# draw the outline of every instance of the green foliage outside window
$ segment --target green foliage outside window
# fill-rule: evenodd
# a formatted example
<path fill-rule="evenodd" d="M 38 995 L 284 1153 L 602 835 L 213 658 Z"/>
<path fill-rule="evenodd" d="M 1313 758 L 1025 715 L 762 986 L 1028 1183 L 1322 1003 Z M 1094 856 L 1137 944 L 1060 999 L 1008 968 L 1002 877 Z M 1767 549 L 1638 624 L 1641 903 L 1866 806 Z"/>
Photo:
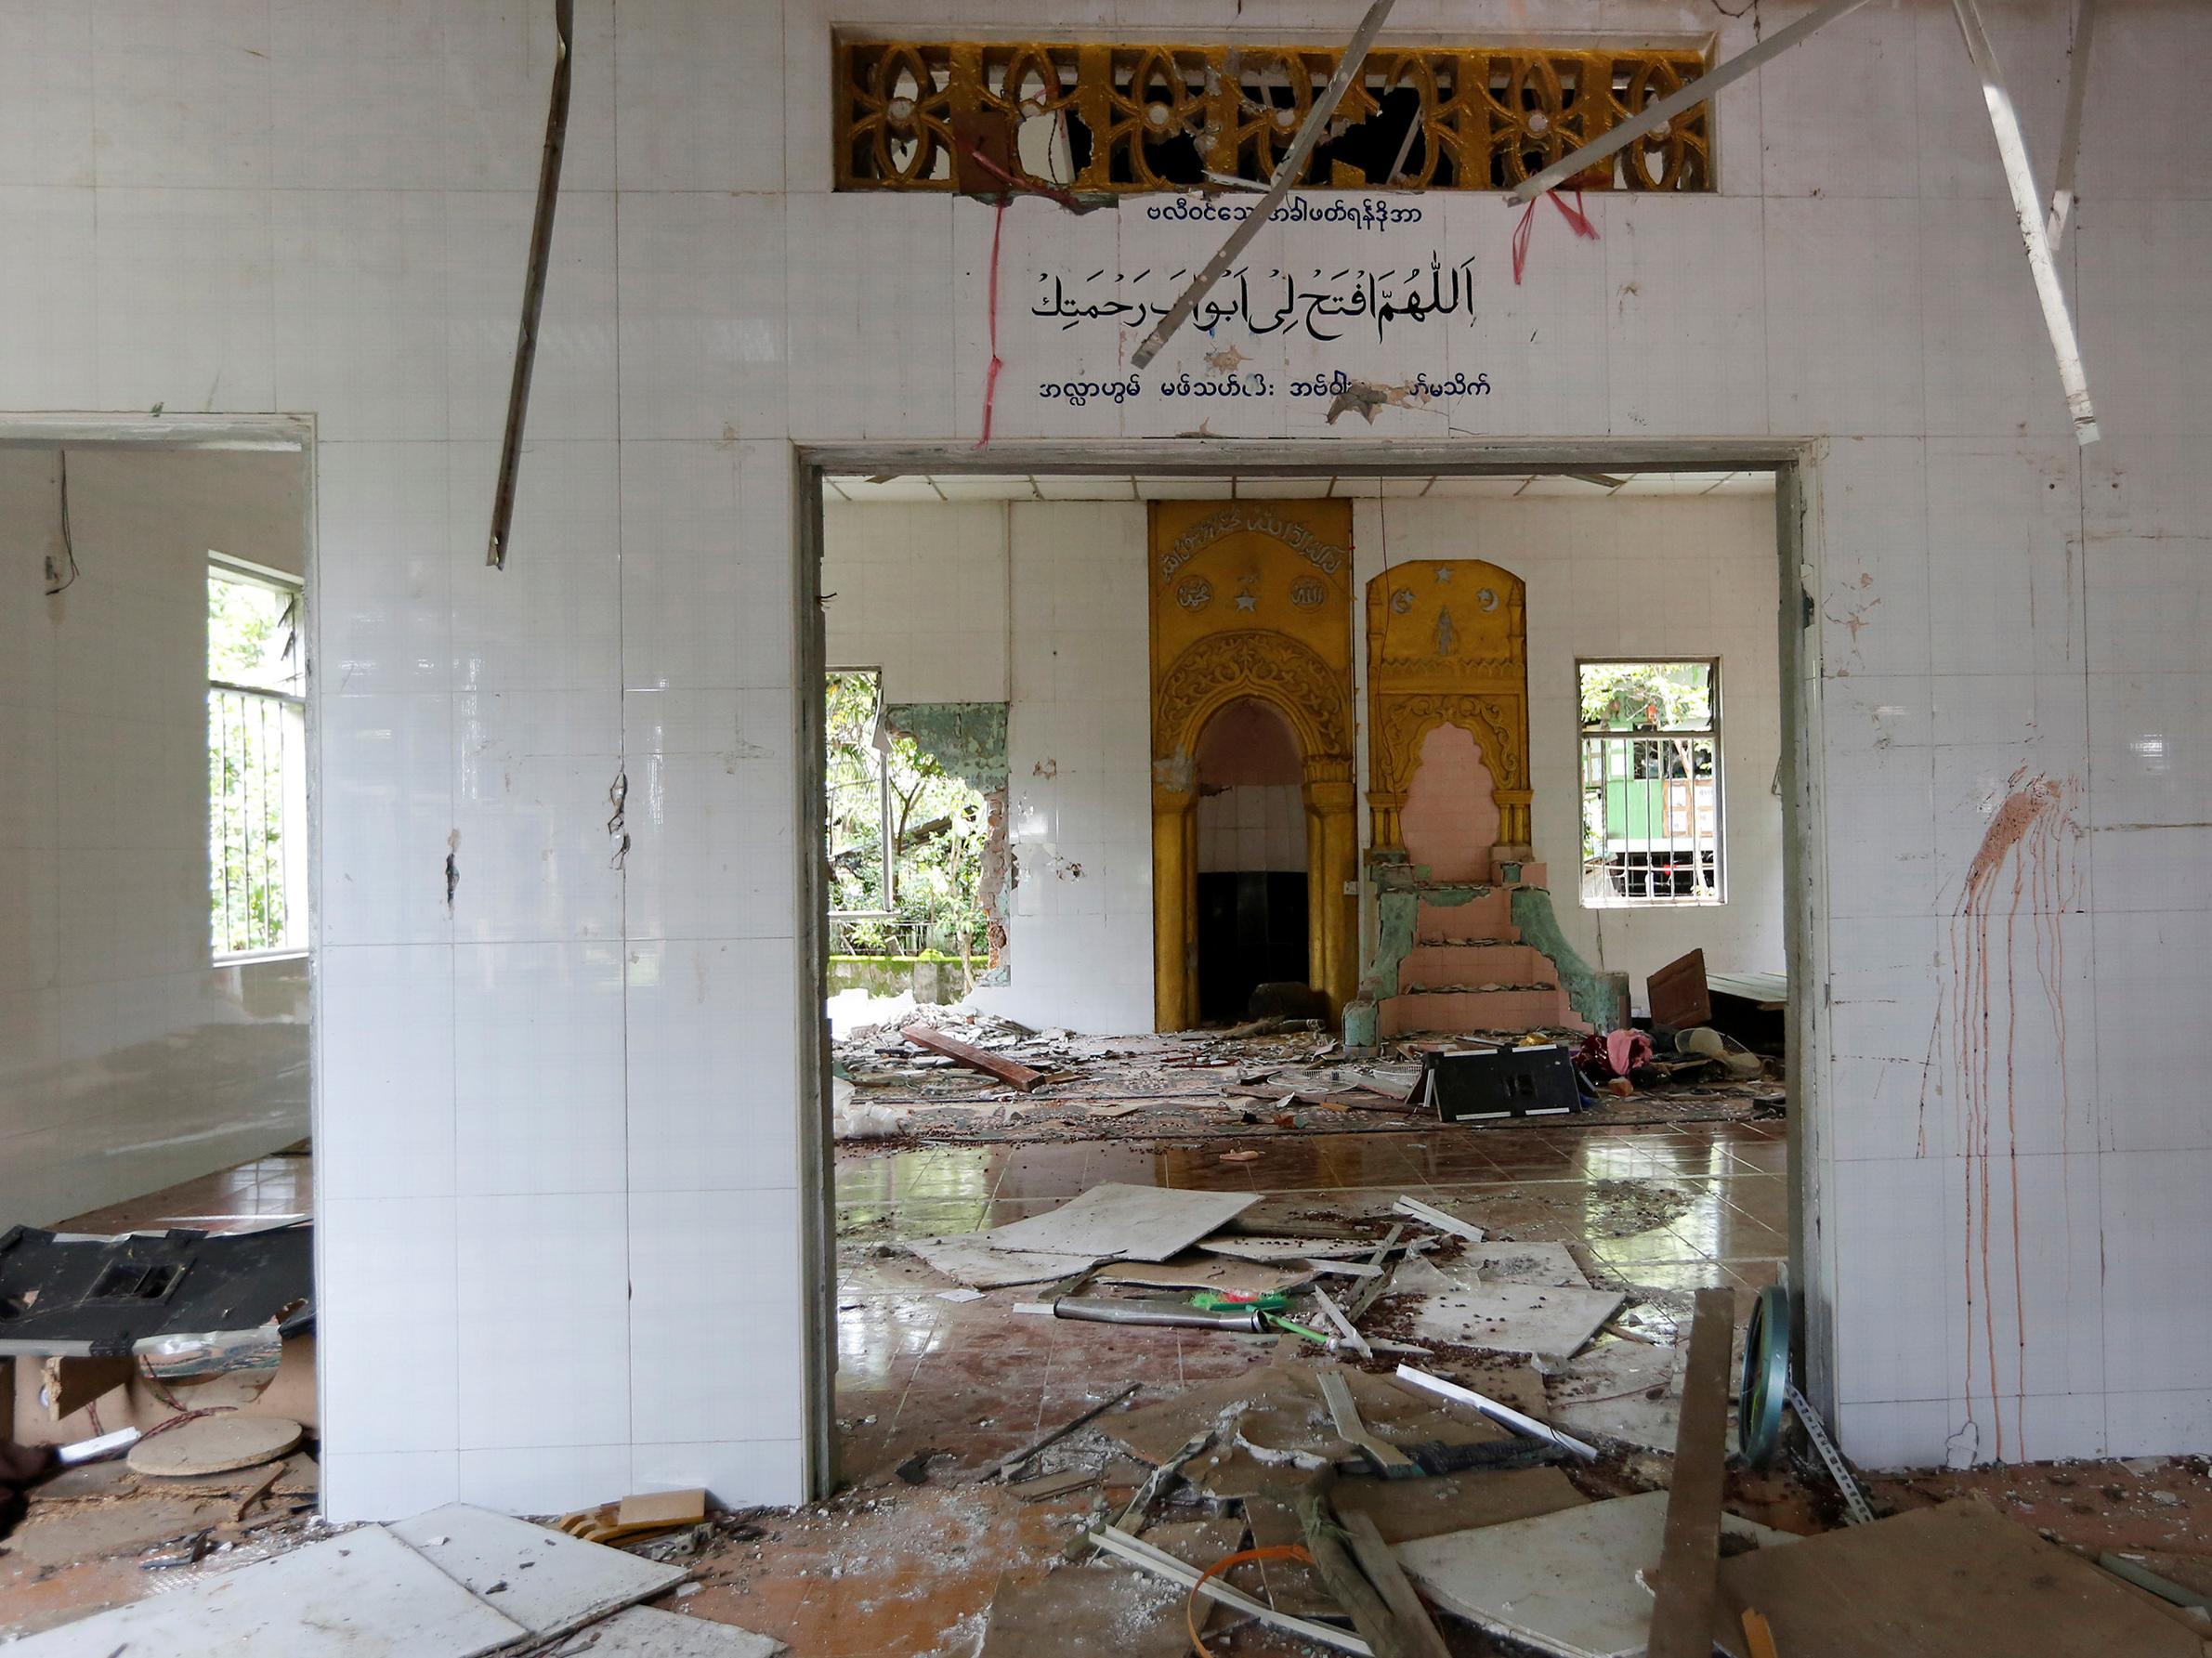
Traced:
<path fill-rule="evenodd" d="M 980 900 L 982 855 L 988 829 L 986 799 L 905 737 L 882 725 L 880 675 L 868 671 L 837 671 L 828 674 L 826 714 L 829 898 L 841 948 L 858 955 L 988 955 L 986 921 Z M 894 864 L 886 903 L 884 776 L 889 779 L 888 825 Z"/>

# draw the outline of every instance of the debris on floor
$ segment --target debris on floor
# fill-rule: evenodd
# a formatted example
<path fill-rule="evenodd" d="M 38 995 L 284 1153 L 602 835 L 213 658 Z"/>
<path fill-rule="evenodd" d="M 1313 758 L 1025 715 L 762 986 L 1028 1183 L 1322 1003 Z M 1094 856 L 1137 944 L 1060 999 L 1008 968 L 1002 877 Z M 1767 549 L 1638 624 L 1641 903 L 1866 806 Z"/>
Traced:
<path fill-rule="evenodd" d="M 274 1556 L 241 1563 L 195 1554 L 171 1590 L 56 1625 L 10 1645 L 26 1658 L 105 1658 L 137 1651 L 208 1658 L 466 1658 L 524 1645 L 534 1651 L 769 1658 L 782 1643 L 695 1617 L 665 1612 L 641 1617 L 623 1611 L 676 1589 L 691 1573 L 471 1505 L 451 1504 L 391 1526 L 369 1524 L 334 1530 Z"/>
<path fill-rule="evenodd" d="M 1747 1119 L 1778 1106 L 1780 1063 L 1711 1038 L 1716 1051 L 1675 1051 L 1671 1031 L 1664 1053 L 1655 1058 L 1649 1033 L 1631 1032 L 1641 1045 L 1625 1097 L 1578 1092 L 1574 1080 L 1582 1037 L 1567 1031 L 1394 1038 L 1375 1058 L 1352 1058 L 1315 1020 L 1268 1017 L 1222 1030 L 1104 1038 L 1030 1028 L 966 1007 L 899 1007 L 892 1023 L 844 1030 L 836 1043 L 837 1138 L 851 1141 L 923 1136 L 936 1143 L 1059 1141 L 1156 1135 L 1261 1137 L 1435 1128 L 1441 1120 L 1472 1130 L 1541 1119 L 1594 1127 Z M 1602 1055 L 1608 1038 L 1590 1038 Z"/>
<path fill-rule="evenodd" d="M 1637 1254 L 1714 1205 L 1708 1178 L 1616 1154 L 1592 1155 L 1565 1225 L 1512 1182 L 1254 1195 L 1201 1144 L 1149 1192 L 1109 1178 L 1131 1161 L 1095 1149 L 1072 1196 L 1026 1195 L 959 1236 L 970 1281 L 1042 1244 L 1052 1279 L 990 1290 L 959 1310 L 961 1326 L 986 1334 L 960 1384 L 948 1382 L 958 1338 L 936 1335 L 883 1451 L 860 1450 L 857 1504 L 961 1503 L 968 1492 L 1012 1510 L 1013 1561 L 980 1591 L 978 1619 L 913 1649 L 956 1658 L 970 1652 L 1367 1652 L 1396 1657 L 1490 1650 L 1485 1639 L 1561 1658 L 1660 1656 L 1666 1586 L 1703 1584 L 1690 1600 L 1735 1658 L 1747 1609 L 1782 1653 L 1824 1652 L 1788 1614 L 1813 1600 L 1774 1589 L 1745 1601 L 1736 1582 L 1795 1582 L 1775 1556 L 1852 1543 L 1893 1519 L 1855 1525 L 1811 1447 L 1812 1423 L 1793 1418 L 1763 1469 L 1743 1463 L 1734 1403 L 1716 1423 L 1713 1408 L 1744 1376 L 1748 1289 L 1704 1289 L 1701 1382 L 1685 1388 L 1695 1283 L 1661 1272 L 1640 1283 Z M 1051 1352 L 1041 1444 L 997 1424 L 988 1353 L 1028 1366 L 1037 1349 Z M 2140 1511 L 2162 1512 L 2152 1494 L 2183 1482 L 2163 1467 L 2139 1481 Z M 2133 1564 L 2187 1597 L 2169 1554 Z M 1876 1482 L 1885 1515 L 1932 1499 Z M 893 1469 L 924 1452 L 927 1487 L 905 1490 Z M 2112 1575 L 2088 1557 L 2077 1564 L 2140 1602 L 2156 1594 Z M 1922 1649 L 1893 1634 L 1887 1648 L 1838 1645 L 1837 1656 Z M 2163 1602 L 2146 1614 L 2172 1625 L 2201 1612 Z M 985 1458 L 961 1449 L 962 1430 L 1001 1448 Z M 944 1238 L 882 1245 L 941 1258 Z M 1459 1133 L 1434 1122 L 1414 1157 Z M 1673 1508 L 1712 1516 L 1674 1535 Z M 2033 1549 L 2048 1548 L 2018 1519 L 1999 1518 Z M 1957 1656 L 2046 1649 L 1960 1644 Z M 1016 1152 L 1001 1193 L 1037 1163 Z M 2052 1646 L 2066 1658 L 2137 1648 Z M 1686 1390 L 1699 1402 L 1688 1445 L 1683 1442 Z M 940 1197 L 917 1196 L 917 1213 L 948 1213 Z M 930 1294 L 920 1261 L 901 1285 Z M 1170 1540 L 1202 1534 L 1211 1555 Z M 1517 1236 L 1533 1221 L 1562 1229 Z"/>

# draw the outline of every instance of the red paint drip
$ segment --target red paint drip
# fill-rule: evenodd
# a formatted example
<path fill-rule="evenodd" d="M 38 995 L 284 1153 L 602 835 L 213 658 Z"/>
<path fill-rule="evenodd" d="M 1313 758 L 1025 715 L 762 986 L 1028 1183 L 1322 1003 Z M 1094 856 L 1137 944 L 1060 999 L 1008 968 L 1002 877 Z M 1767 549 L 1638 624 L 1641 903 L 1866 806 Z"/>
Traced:
<path fill-rule="evenodd" d="M 1951 978 L 1930 1040 L 1931 1072 L 1947 1022 L 1962 1090 L 1959 1109 L 1965 1228 L 1965 1388 L 1970 1421 L 1975 1414 L 1977 1386 L 1986 1390 L 1997 1461 L 2008 1456 L 2003 1393 L 2024 1394 L 2026 1347 L 2015 1061 L 2020 1012 L 2015 947 L 2023 901 L 2034 935 L 2035 965 L 2059 1052 L 2061 1125 L 2072 1110 L 2067 1080 L 2061 918 L 2079 883 L 2069 855 L 2078 829 L 2070 815 L 2075 783 L 2026 775 L 2024 767 L 2014 774 L 1969 868 L 1950 928 Z M 1993 1220 L 2000 1203 L 2007 1208 L 2012 1251 L 2011 1295 L 2014 1371 L 2009 1390 L 2003 1389 L 1998 1362 L 1998 1312 L 1991 1256 Z M 2004 893 L 2002 999 L 1993 993 L 1989 948 L 2000 893 Z M 1994 1130 L 1999 1086 L 2005 1116 L 2001 1139 Z M 2000 1155 L 2007 1164 L 2001 1192 L 1992 1164 Z M 2004 1048 L 2001 1077 L 1996 1054 L 2000 1039 Z M 1921 1150 L 1925 1152 L 1925 1087 Z"/>
<path fill-rule="evenodd" d="M 1533 228 L 1533 220 L 1538 203 L 1532 200 L 1515 228 L 1511 242 L 1513 279 L 1516 285 L 1522 284 Z M 1599 232 L 1581 206 L 1581 191 L 1577 191 L 1577 204 L 1571 208 L 1555 189 L 1545 192 L 1579 239 L 1599 240 Z"/>
<path fill-rule="evenodd" d="M 991 440 L 996 385 L 1001 366 L 998 349 L 998 324 L 1000 254 L 1006 201 L 1001 199 L 996 208 L 988 280 L 988 332 L 991 353 L 987 375 L 980 434 L 975 449 L 983 449 Z"/>

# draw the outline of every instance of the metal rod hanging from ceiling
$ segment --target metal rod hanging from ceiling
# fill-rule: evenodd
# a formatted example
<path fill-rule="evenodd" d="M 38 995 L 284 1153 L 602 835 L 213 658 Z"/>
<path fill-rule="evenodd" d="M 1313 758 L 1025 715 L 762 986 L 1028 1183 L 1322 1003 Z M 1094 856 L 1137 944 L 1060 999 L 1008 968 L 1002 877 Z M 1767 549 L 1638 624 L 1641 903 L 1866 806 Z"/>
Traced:
<path fill-rule="evenodd" d="M 555 0 L 556 47 L 547 122 L 511 388 L 495 491 L 486 563 L 494 568 L 504 568 L 543 295 L 564 150 L 570 92 L 574 0 Z"/>

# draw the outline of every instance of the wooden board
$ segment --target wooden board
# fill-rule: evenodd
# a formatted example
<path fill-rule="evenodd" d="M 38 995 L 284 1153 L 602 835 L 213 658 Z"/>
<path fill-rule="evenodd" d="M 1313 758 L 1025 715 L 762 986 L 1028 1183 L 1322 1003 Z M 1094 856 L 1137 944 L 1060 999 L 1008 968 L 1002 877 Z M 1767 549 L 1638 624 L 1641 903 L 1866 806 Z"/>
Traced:
<path fill-rule="evenodd" d="M 1450 1651 L 1426 1608 L 1370 1518 L 1363 1514 L 1340 1514 L 1339 1518 L 1357 1568 L 1377 1591 L 1396 1625 L 1395 1635 L 1409 1658 L 1451 1658 Z"/>
<path fill-rule="evenodd" d="M 1647 977 L 1647 1000 L 1654 1027 L 1665 1030 L 1681 1030 L 1709 1025 L 1712 1016 L 1704 954 L 1700 947 L 1653 972 Z"/>
<path fill-rule="evenodd" d="M 142 1439 L 131 1448 L 126 1460 L 133 1470 L 141 1474 L 166 1477 L 205 1476 L 260 1465 L 283 1456 L 299 1445 L 304 1433 L 299 1424 L 278 1418 L 224 1415 L 186 1421 L 166 1431 Z"/>
<path fill-rule="evenodd" d="M 1387 1543 L 1394 1545 L 1531 1518 L 1585 1505 L 1588 1501 L 1558 1468 L 1542 1467 L 1394 1481 L 1361 1476 L 1341 1478 L 1331 1491 L 1332 1502 L 1341 1515 L 1361 1514 L 1372 1521 Z"/>
<path fill-rule="evenodd" d="M 1276 1611 L 1304 1618 L 1328 1618 L 1339 1615 L 1339 1609 L 1315 1567 L 1306 1561 L 1277 1559 L 1261 1563 L 1264 1598 Z M 1244 1501 L 1245 1517 L 1251 1532 L 1251 1546 L 1256 1548 L 1304 1545 L 1304 1532 L 1293 1506 L 1287 1498 L 1254 1496 Z"/>
<path fill-rule="evenodd" d="M 1709 1658 L 1717 1594 L 1718 1552 L 1724 1482 L 1734 1291 L 1721 1286 L 1697 1291 L 1652 1626 L 1650 1658 Z"/>
<path fill-rule="evenodd" d="M 393 1534 L 453 1579 L 540 1638 L 549 1638 L 674 1586 L 688 1575 L 687 1568 L 655 1563 L 623 1551 L 578 1539 L 530 1522 L 458 1502 L 433 1509 L 390 1527 Z"/>
<path fill-rule="evenodd" d="M 530 1631 L 473 1594 L 384 1528 L 372 1525 L 235 1570 L 210 1572 L 181 1587 L 26 1638 L 8 1647 L 9 1658 L 116 1658 L 116 1654 L 160 1654 L 164 1658 L 472 1658 L 528 1638 Z"/>
<path fill-rule="evenodd" d="M 1904 1652 L 1932 1658 L 2202 1658 L 2202 1640 L 2092 1565 L 1970 1497 L 1806 1539 L 1792 1548 L 1727 1560 L 1721 1567 L 1721 1603 L 1715 1639 L 1737 1658 L 1748 1653 L 1738 1613 L 1747 1604 L 1769 1619 L 1778 1651 L 1791 1658 L 1889 1658 Z"/>
<path fill-rule="evenodd" d="M 1260 1194 L 1183 1190 L 1107 1182 L 1093 1187 L 1061 1208 L 976 1234 L 996 1249 L 1157 1261 L 1163 1261 L 1184 1251 L 1260 1201 Z"/>
<path fill-rule="evenodd" d="M 1045 1081 L 1047 1074 L 948 1037 L 923 1024 L 917 1023 L 903 1026 L 899 1035 L 916 1045 L 950 1059 L 966 1067 L 988 1075 L 1022 1092 L 1030 1092 Z"/>
<path fill-rule="evenodd" d="M 1532 1519 L 1407 1543 L 1394 1548 L 1401 1564 L 1433 1601 L 1484 1627 L 1566 1658 L 1639 1658 L 1645 1651 L 1654 1602 L 1639 1575 L 1655 1566 L 1662 1551 L 1668 1495 L 1654 1492 L 1573 1508 Z M 1797 1540 L 1730 1517 L 1723 1528 L 1767 1547 Z M 1891 1649 L 1884 1658 L 1931 1658 L 1925 1649 L 1908 1644 Z M 1785 1642 L 1791 1658 L 1805 1657 Z"/>

